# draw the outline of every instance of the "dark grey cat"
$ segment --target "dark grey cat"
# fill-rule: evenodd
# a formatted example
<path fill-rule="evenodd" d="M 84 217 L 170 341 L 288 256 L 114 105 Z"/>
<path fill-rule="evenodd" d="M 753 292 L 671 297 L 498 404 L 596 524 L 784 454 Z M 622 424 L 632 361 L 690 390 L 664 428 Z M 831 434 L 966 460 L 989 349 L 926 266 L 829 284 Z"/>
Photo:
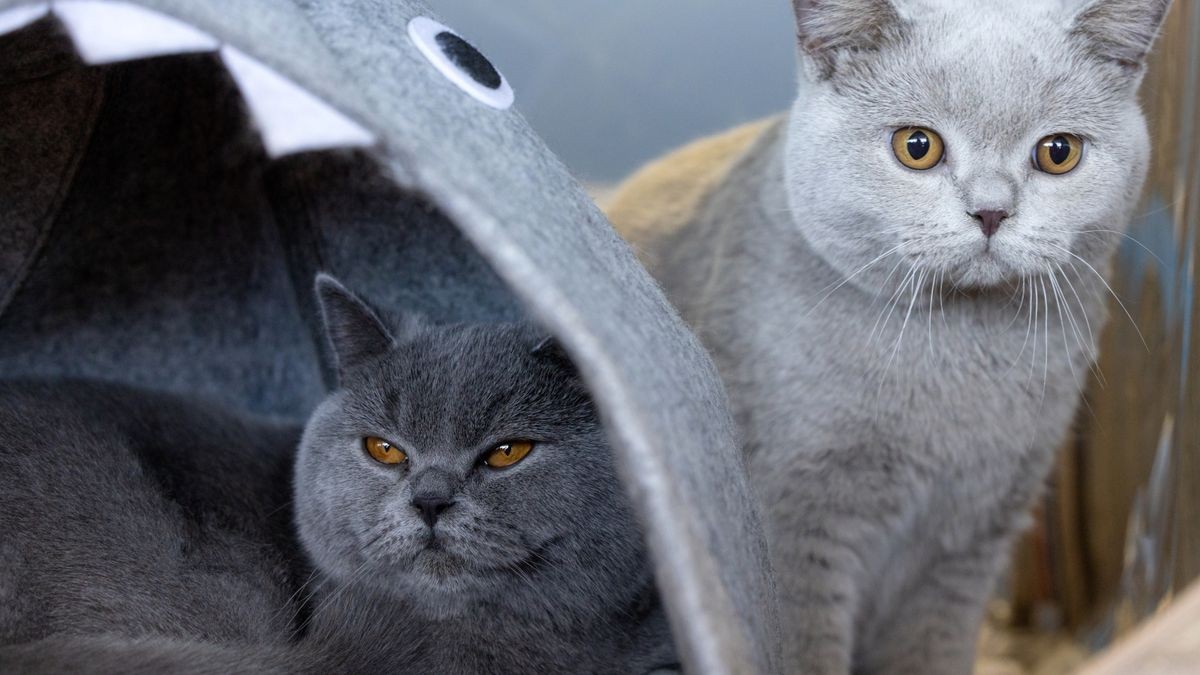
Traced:
<path fill-rule="evenodd" d="M 291 612 L 282 611 L 302 574 L 291 534 L 288 484 L 298 431 L 238 416 L 217 407 L 117 386 L 74 382 L 51 383 L 0 382 L 0 645 L 21 643 L 53 635 L 119 633 L 130 637 L 171 636 L 217 641 L 287 639 Z"/>
<path fill-rule="evenodd" d="M 321 642 L 335 645 L 353 670 L 382 670 L 401 663 L 418 672 L 642 672 L 675 662 L 668 631 L 654 588 L 641 537 L 614 470 L 612 454 L 582 383 L 561 351 L 529 325 L 433 328 L 409 320 L 394 338 L 364 305 L 326 276 L 317 285 L 343 386 L 313 413 L 301 443 L 296 474 L 296 509 L 300 538 L 320 571 L 322 590 L 313 611 Z"/>
<path fill-rule="evenodd" d="M 564 354 L 527 324 L 433 327 L 408 319 L 394 337 L 367 307 L 328 276 L 317 284 L 342 385 L 315 411 L 295 455 L 295 432 L 186 402 L 108 385 L 0 384 L 0 644 L 26 644 L 0 649 L 0 670 L 185 671 L 268 670 L 284 672 L 643 672 L 676 664 L 639 531 L 614 470 L 612 455 L 586 391 Z M 289 487 L 294 489 L 294 510 L 287 508 Z"/>

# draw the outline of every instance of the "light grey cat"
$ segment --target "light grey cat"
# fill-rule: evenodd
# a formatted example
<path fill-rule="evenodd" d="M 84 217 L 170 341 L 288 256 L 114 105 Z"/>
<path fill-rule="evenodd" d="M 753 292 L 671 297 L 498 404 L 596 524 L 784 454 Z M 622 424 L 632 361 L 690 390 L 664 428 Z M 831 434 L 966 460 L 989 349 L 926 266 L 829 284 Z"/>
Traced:
<path fill-rule="evenodd" d="M 0 671 L 181 672 L 644 672 L 677 665 L 670 634 L 655 590 L 640 532 L 614 470 L 612 455 L 585 388 L 564 354 L 529 324 L 430 327 L 410 318 L 395 338 L 370 310 L 328 276 L 317 285 L 342 384 L 312 415 L 296 454 L 297 432 L 203 405 L 112 385 L 0 383 L 0 646 Z"/>
<path fill-rule="evenodd" d="M 689 218 L 656 230 L 642 222 L 631 237 L 681 310 L 716 356 L 746 436 L 753 476 L 767 510 L 768 535 L 782 596 L 786 668 L 802 673 L 970 673 L 984 603 L 1074 416 L 1106 313 L 1108 259 L 1130 218 L 1146 173 L 1150 143 L 1136 96 L 1144 64 L 1170 0 L 1007 1 L 959 0 L 796 0 L 804 84 L 790 117 L 768 126 L 709 188 Z M 658 181 L 676 198 L 690 194 L 675 176 Z M 667 171 L 659 164 L 639 180 Z M 626 203 L 612 212 L 636 214 Z"/>

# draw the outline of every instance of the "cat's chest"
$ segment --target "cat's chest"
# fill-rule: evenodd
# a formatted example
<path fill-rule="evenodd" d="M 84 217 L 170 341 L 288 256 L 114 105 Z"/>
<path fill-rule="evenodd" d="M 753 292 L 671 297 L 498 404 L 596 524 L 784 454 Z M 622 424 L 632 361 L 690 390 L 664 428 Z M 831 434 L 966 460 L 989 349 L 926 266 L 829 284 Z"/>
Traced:
<path fill-rule="evenodd" d="M 946 471 L 1017 470 L 1025 453 L 1044 445 L 1068 423 L 1077 401 L 1080 373 L 1087 373 L 1087 360 L 1052 340 L 1046 348 L 1046 321 L 1037 332 L 1004 311 L 949 314 L 937 307 L 900 307 L 887 316 L 887 308 L 855 307 L 831 302 L 824 314 L 794 314 L 796 321 L 778 322 L 756 334 L 736 364 L 726 358 L 721 368 L 728 370 L 739 415 L 749 421 L 752 442 L 772 445 L 778 435 L 804 439 L 802 445 L 814 451 L 850 447 L 892 446 L 941 465 Z"/>

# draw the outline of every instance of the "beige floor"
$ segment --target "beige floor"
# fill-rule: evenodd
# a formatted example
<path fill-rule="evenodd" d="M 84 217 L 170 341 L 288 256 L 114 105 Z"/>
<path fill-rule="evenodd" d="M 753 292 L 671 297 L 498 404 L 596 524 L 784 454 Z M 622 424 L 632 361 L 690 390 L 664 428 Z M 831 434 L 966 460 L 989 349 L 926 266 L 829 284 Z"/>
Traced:
<path fill-rule="evenodd" d="M 1015 630 L 1005 625 L 1006 609 L 1004 603 L 997 602 L 991 609 L 980 639 L 976 675 L 1065 675 L 1076 671 L 1090 655 L 1078 644 L 1065 635 L 1041 633 L 1027 630 Z"/>

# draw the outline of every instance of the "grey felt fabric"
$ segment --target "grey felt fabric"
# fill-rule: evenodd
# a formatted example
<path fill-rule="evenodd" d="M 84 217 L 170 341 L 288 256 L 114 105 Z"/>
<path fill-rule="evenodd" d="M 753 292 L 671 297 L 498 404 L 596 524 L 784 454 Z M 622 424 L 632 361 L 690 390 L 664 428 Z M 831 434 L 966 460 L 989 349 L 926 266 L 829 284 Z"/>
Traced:
<path fill-rule="evenodd" d="M 183 20 L 271 66 L 376 133 L 379 145 L 366 151 L 332 151 L 269 161 L 231 79 L 215 54 L 197 54 L 86 68 L 73 57 L 51 18 L 0 40 L 0 375 L 79 375 L 217 396 L 255 411 L 302 418 L 325 390 L 314 306 L 307 298 L 315 270 L 331 271 L 382 309 L 418 307 L 436 321 L 489 320 L 527 311 L 560 337 L 594 391 L 656 561 L 657 574 L 685 665 L 691 672 L 771 672 L 778 643 L 771 578 L 762 535 L 727 402 L 712 363 L 645 271 L 570 175 L 514 111 L 495 111 L 466 96 L 425 61 L 405 34 L 407 20 L 428 10 L 405 0 L 137 0 L 138 4 Z M 0 0 L 0 11 L 21 3 Z"/>

